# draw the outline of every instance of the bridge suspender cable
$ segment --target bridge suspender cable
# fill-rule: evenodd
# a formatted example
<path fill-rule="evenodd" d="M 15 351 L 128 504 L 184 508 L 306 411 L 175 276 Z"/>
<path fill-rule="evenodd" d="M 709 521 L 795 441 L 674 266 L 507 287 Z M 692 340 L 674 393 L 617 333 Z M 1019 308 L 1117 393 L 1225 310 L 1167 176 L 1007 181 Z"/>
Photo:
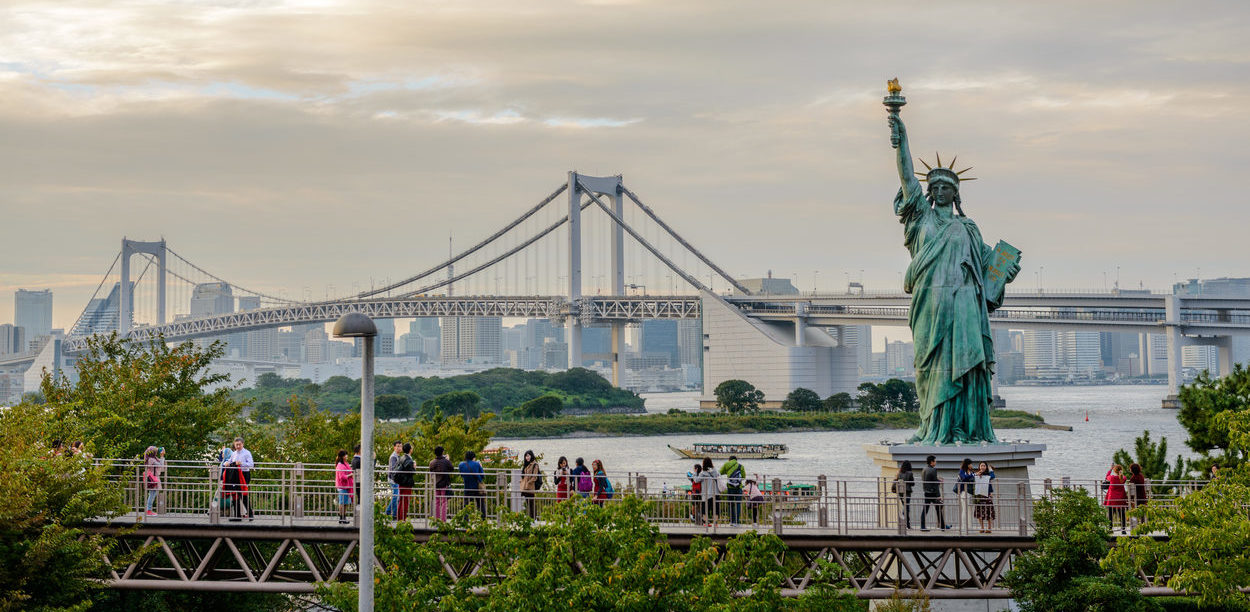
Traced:
<path fill-rule="evenodd" d="M 74 324 L 69 329 L 69 335 L 73 335 L 77 329 L 92 302 L 98 295 L 100 290 L 110 277 L 121 257 L 120 250 L 98 285 L 93 294 L 76 319 Z"/>
<path fill-rule="evenodd" d="M 727 281 L 736 289 L 746 295 L 752 295 L 749 290 L 729 275 L 678 234 L 673 229 L 657 216 L 651 208 L 646 205 L 629 189 L 622 185 L 621 189 L 643 212 L 668 233 L 690 252 L 694 254 L 697 258 Z"/>
<path fill-rule="evenodd" d="M 166 251 L 172 254 L 177 258 L 201 273 L 213 279 L 231 286 L 232 288 L 281 303 L 292 304 L 303 303 L 298 301 L 274 296 L 248 289 L 237 284 L 226 280 L 207 271 L 195 264 L 191 262 L 173 250 L 166 246 Z M 194 284 L 195 282 L 180 276 L 178 277 Z"/>
<path fill-rule="evenodd" d="M 579 180 L 578 182 L 579 188 L 583 191 L 615 222 L 670 269 L 688 283 L 702 291 L 712 293 L 711 289 L 707 287 L 695 278 L 677 266 L 644 238 L 612 210 Z"/>
<path fill-rule="evenodd" d="M 446 261 L 419 274 L 380 288 L 356 294 L 357 299 L 367 298 L 388 292 L 400 287 L 413 283 L 453 265 L 499 238 L 535 214 L 567 189 L 567 182 L 555 190 L 538 204 L 509 224 L 477 244 Z M 436 289 L 467 275 L 462 275 L 454 279 L 434 286 Z M 430 290 L 430 287 L 411 292 L 407 295 L 417 294 Z"/>
<path fill-rule="evenodd" d="M 431 285 L 426 286 L 400 296 L 406 298 L 410 298 L 446 286 L 483 270 L 519 252 L 569 221 L 567 214 L 534 236 L 492 259 L 467 271 Z M 591 202 L 587 201 L 580 206 L 583 211 L 590 206 Z"/>

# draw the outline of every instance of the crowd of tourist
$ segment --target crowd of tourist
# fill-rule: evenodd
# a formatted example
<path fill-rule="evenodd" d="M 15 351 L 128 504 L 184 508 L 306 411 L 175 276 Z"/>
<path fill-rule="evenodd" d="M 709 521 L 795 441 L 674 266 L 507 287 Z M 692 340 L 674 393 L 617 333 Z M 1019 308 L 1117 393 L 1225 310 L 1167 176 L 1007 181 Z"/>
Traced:
<path fill-rule="evenodd" d="M 422 483 L 429 491 L 415 494 L 418 472 L 410 443 L 395 441 L 385 472 L 390 494 L 385 511 L 393 519 L 406 521 L 416 498 L 427 499 L 430 518 L 446 522 L 455 497 L 484 517 L 488 512 L 488 500 L 502 501 L 491 492 L 513 488 L 520 496 L 520 506 L 529 516 L 537 518 L 547 490 L 557 503 L 576 495 L 600 506 L 617 494 L 602 461 L 595 458 L 588 467 L 581 456 L 571 462 L 563 455 L 556 460 L 549 487 L 538 456 L 528 450 L 521 456 L 516 484 L 494 480 L 488 485 L 489 476 L 474 451 L 467 451 L 455 466 L 442 446 L 435 446 Z M 788 493 L 763 486 L 757 473 L 748 478 L 745 466 L 733 454 L 717 469 L 711 458 L 704 459 L 685 474 L 690 485 L 670 491 L 665 483 L 663 499 L 688 501 L 688 518 L 696 524 L 711 527 L 724 520 L 730 524 L 740 524 L 746 514 L 752 524 L 758 524 L 760 511 L 768 501 Z M 928 532 L 928 514 L 933 511 L 936 528 L 950 530 L 945 514 L 947 502 L 935 455 L 928 455 L 918 478 L 911 461 L 903 461 L 889 488 L 898 497 L 900 527 L 911 530 L 915 487 L 920 484 L 919 529 Z M 255 463 L 241 436 L 219 450 L 213 461 L 220 466 L 220 482 L 214 497 L 220 512 L 231 521 L 254 520 L 250 486 Z M 968 505 L 981 533 L 991 533 L 997 516 L 994 499 L 996 473 L 988 462 L 964 458 L 957 472 L 952 491 L 957 502 Z M 1127 510 L 1150 502 L 1150 490 L 1140 465 L 1133 463 L 1128 468 L 1112 463 L 1101 484 L 1101 498 L 1113 530 L 1118 520 L 1120 533 L 1128 532 Z M 337 450 L 333 472 L 334 498 L 339 524 L 351 523 L 359 513 L 361 454 L 357 444 L 350 455 L 347 450 Z M 155 501 L 165 485 L 166 455 L 164 447 L 148 446 L 142 455 L 142 479 L 145 492 L 143 516 L 155 516 Z M 53 456 L 89 456 L 81 440 L 66 446 L 58 439 L 52 443 Z"/>

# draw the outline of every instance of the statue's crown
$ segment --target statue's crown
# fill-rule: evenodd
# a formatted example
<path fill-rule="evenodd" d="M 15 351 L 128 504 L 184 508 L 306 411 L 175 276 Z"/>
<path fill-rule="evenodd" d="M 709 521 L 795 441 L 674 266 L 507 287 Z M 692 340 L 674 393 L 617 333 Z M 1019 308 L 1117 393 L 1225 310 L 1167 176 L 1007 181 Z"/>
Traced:
<path fill-rule="evenodd" d="M 952 158 L 949 165 L 944 166 L 940 158 L 940 154 L 935 152 L 936 163 L 936 167 L 932 166 L 920 158 L 916 158 L 926 167 L 927 172 L 923 173 L 919 172 L 914 173 L 921 178 L 920 180 L 931 183 L 944 181 L 952 184 L 958 186 L 962 179 L 964 181 L 976 180 L 975 177 L 961 177 L 962 174 L 972 169 L 972 166 L 959 171 L 953 170 L 957 156 Z"/>

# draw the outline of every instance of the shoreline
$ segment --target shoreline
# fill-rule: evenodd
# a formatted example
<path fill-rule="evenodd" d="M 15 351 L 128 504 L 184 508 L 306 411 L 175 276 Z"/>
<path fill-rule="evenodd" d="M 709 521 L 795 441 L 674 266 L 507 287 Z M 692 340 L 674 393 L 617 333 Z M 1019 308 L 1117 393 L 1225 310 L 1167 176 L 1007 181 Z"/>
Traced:
<path fill-rule="evenodd" d="M 678 415 L 653 413 L 643 416 L 605 415 L 585 416 L 572 419 L 539 419 L 519 421 L 496 421 L 490 425 L 495 431 L 492 438 L 515 440 L 550 439 L 582 439 L 702 434 L 754 434 L 913 429 L 919 425 L 919 416 L 915 413 L 842 413 L 730 415 L 684 414 Z M 1071 426 L 1047 424 L 1038 416 L 1018 411 L 996 411 L 1003 414 L 992 417 L 995 429 L 1045 429 L 1071 431 Z"/>

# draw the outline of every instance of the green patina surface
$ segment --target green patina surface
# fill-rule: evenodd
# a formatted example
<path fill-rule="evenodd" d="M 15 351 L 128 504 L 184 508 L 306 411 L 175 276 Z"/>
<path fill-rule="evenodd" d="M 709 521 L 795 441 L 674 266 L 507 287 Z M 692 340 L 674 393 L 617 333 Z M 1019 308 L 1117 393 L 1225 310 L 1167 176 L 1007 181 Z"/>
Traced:
<path fill-rule="evenodd" d="M 912 258 L 905 276 L 904 290 L 912 296 L 909 323 L 914 338 L 917 391 L 920 407 L 920 426 L 908 442 L 943 444 L 997 441 L 990 420 L 994 350 L 988 315 L 1001 304 L 1004 287 L 1019 272 L 1019 251 L 1002 242 L 997 250 L 984 243 L 978 226 L 962 212 L 959 194 L 960 174 L 951 167 L 942 167 L 940 160 L 923 175 L 929 186 L 927 193 L 916 178 L 905 127 L 898 114 L 901 88 L 885 99 L 891 128 L 891 143 L 896 149 L 901 186 L 894 200 L 894 210 L 904 227 L 904 243 Z"/>

